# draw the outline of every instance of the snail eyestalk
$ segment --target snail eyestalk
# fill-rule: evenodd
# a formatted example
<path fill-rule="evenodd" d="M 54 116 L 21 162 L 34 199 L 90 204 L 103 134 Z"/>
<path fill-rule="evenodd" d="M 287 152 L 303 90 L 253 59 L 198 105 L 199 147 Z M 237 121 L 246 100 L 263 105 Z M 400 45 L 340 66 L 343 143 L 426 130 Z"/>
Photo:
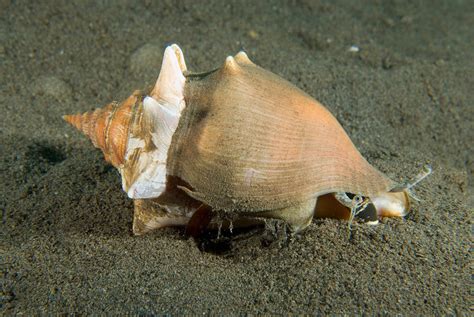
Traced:
<path fill-rule="evenodd" d="M 410 189 L 416 185 L 430 175 L 433 171 L 432 167 L 428 164 L 427 164 L 423 166 L 423 171 L 418 174 L 415 179 L 412 183 L 407 184 L 407 189 Z"/>
<path fill-rule="evenodd" d="M 418 174 L 412 182 L 405 185 L 405 188 L 407 193 L 410 197 L 411 198 L 417 201 L 422 201 L 415 194 L 412 189 L 414 187 L 419 183 L 430 175 L 431 175 L 433 171 L 432 167 L 428 164 L 427 164 L 423 166 L 423 170 Z"/>
<path fill-rule="evenodd" d="M 350 238 L 351 230 L 351 226 L 353 221 L 356 216 L 365 210 L 370 202 L 370 200 L 360 195 L 357 195 L 352 198 L 350 214 L 348 222 L 348 230 L 349 228 L 348 238 Z"/>

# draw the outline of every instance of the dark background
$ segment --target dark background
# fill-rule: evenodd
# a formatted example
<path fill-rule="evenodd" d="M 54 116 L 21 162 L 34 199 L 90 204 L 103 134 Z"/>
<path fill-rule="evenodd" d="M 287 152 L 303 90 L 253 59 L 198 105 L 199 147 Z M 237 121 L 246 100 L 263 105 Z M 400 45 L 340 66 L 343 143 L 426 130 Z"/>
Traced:
<path fill-rule="evenodd" d="M 0 159 L 0 205 L 2 209 L 1 265 L 3 274 L 1 304 L 2 314 L 75 312 L 84 313 L 155 313 L 188 314 L 289 313 L 406 314 L 410 315 L 470 314 L 470 224 L 473 207 L 472 175 L 473 171 L 474 1 L 162 1 L 28 1 L 0 0 Z M 190 71 L 206 71 L 219 66 L 227 56 L 244 48 L 254 62 L 287 79 L 326 105 L 342 124 L 365 158 L 393 179 L 402 182 L 414 177 L 425 163 L 431 163 L 435 173 L 415 189 L 421 200 L 406 219 L 386 219 L 377 227 L 353 224 L 350 239 L 346 221 L 318 220 L 292 242 L 268 238 L 269 232 L 227 236 L 218 244 L 200 244 L 185 238 L 182 229 L 170 228 L 137 238 L 131 235 L 132 203 L 122 191 L 118 172 L 105 163 L 100 152 L 62 120 L 60 115 L 85 111 L 128 96 L 134 89 L 148 87 L 157 78 L 165 45 L 175 42 L 182 47 Z M 358 45 L 360 52 L 349 52 L 351 45 Z"/>

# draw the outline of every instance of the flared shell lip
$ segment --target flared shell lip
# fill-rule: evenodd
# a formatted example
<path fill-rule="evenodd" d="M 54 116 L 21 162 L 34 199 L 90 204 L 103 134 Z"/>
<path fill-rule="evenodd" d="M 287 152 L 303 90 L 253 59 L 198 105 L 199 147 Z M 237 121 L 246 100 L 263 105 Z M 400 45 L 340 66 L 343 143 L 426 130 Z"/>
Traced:
<path fill-rule="evenodd" d="M 142 99 L 143 109 L 142 115 L 149 126 L 148 135 L 143 135 L 133 143 L 133 148 L 127 148 L 126 154 L 131 153 L 135 161 L 121 170 L 123 187 L 130 198 L 135 199 L 155 198 L 161 195 L 166 189 L 168 170 L 168 157 L 174 134 L 179 124 L 182 112 L 186 106 L 184 98 L 184 87 L 186 80 L 183 74 L 187 70 L 182 52 L 178 46 L 174 44 L 166 48 L 160 73 L 153 89 Z M 154 146 L 147 149 L 145 138 L 150 142 Z M 137 158 L 132 154 L 138 151 L 140 153 Z"/>

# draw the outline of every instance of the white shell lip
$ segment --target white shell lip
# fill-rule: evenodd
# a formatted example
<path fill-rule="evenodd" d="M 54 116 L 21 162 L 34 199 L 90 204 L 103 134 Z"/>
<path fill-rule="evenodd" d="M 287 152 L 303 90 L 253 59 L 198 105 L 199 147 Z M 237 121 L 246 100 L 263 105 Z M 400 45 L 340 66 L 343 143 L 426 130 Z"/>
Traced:
<path fill-rule="evenodd" d="M 405 196 L 404 192 L 397 193 L 393 193 L 387 192 L 374 197 L 370 197 L 372 202 L 374 205 L 379 215 L 379 216 L 383 216 L 387 215 L 394 216 L 403 217 L 407 214 L 408 210 L 407 202 Z"/>
<path fill-rule="evenodd" d="M 151 139 L 155 146 L 155 150 L 141 153 L 138 160 L 136 175 L 138 175 L 132 184 L 127 188 L 125 179 L 124 178 L 125 174 L 121 170 L 122 178 L 122 186 L 130 198 L 135 199 L 139 199 L 154 198 L 159 196 L 166 190 L 167 174 L 167 164 L 168 151 L 171 145 L 172 138 L 178 126 L 181 114 L 185 107 L 184 93 L 185 78 L 182 71 L 186 71 L 186 66 L 181 49 L 175 44 L 167 47 L 164 54 L 161 71 L 151 94 L 143 99 L 143 116 L 147 118 L 155 124 L 151 132 Z M 126 156 L 127 161 L 133 152 L 139 148 L 143 149 L 145 145 L 145 141 L 131 137 L 127 145 Z"/>

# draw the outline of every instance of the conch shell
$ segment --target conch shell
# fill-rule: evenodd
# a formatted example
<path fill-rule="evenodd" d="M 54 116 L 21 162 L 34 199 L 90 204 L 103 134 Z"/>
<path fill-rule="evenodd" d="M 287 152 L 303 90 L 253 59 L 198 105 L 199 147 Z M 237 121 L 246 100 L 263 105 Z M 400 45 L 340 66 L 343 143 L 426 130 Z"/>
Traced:
<path fill-rule="evenodd" d="M 121 175 L 123 189 L 135 202 L 133 230 L 136 235 L 162 226 L 196 224 L 204 228 L 216 213 L 236 223 L 253 223 L 262 219 L 274 218 L 286 221 L 293 231 L 300 231 L 309 225 L 313 217 L 331 217 L 348 219 L 363 211 L 370 211 L 366 219 L 374 221 L 383 216 L 404 216 L 409 209 L 409 199 L 406 188 L 397 189 L 397 185 L 363 158 L 333 115 L 321 104 L 293 85 L 274 74 L 252 63 L 244 52 L 227 57 L 221 68 L 204 73 L 188 73 L 181 49 L 175 44 L 165 49 L 161 71 L 154 87 L 148 94 L 137 91 L 121 103 L 112 103 L 101 109 L 81 114 L 64 116 L 65 120 L 87 135 L 104 154 L 106 160 L 118 169 Z"/>

